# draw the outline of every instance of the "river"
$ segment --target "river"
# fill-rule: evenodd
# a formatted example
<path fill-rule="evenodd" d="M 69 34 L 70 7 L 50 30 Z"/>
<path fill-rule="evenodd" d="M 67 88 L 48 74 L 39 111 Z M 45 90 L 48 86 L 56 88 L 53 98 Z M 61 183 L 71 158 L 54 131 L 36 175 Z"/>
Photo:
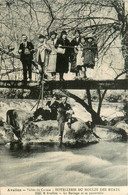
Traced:
<path fill-rule="evenodd" d="M 63 186 L 61 185 L 68 186 L 107 186 L 105 185 L 114 186 L 123 186 L 127 185 L 127 171 L 126 164 L 127 166 L 126 149 L 126 143 L 100 142 L 100 143 L 80 148 L 66 148 L 64 147 L 60 148 L 56 145 L 34 144 L 25 146 L 21 149 L 15 148 L 12 150 L 10 150 L 9 146 L 4 147 L 0 147 L 0 154 L 1 158 L 0 163 L 0 186 Z"/>
<path fill-rule="evenodd" d="M 70 148 L 62 146 L 61 148 L 55 144 L 48 144 L 40 143 L 27 144 L 22 147 L 15 146 L 14 148 L 10 148 L 9 143 L 5 146 L 0 146 L 0 186 L 100 186 L 127 186 L 127 143 L 119 142 L 106 142 L 102 141 L 99 143 L 95 144 L 84 147 L 78 148 Z M 27 99 L 27 103 L 17 100 L 19 103 L 13 105 L 24 105 L 27 109 L 29 102 Z M 5 104 L 4 108 L 1 108 L 3 113 L 7 108 L 8 103 L 2 102 L 3 106 Z M 122 106 L 112 106 L 120 111 Z M 11 100 L 9 103 L 10 108 L 12 108 L 13 103 Z M 107 109 L 106 104 L 103 108 Z M 111 111 L 114 113 L 115 108 Z M 31 104 L 31 106 L 35 103 Z"/>

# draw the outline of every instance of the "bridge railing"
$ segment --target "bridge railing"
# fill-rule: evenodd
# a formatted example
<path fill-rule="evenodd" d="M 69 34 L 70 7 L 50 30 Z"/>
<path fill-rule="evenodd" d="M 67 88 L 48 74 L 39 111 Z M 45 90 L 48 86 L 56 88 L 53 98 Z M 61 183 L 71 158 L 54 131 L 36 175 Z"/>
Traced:
<path fill-rule="evenodd" d="M 23 70 L 22 65 L 20 60 L 15 58 L 16 57 L 5 55 L 7 54 L 1 54 L 0 59 L 0 80 L 23 80 Z M 39 79 L 39 74 L 35 67 L 33 65 L 32 67 L 32 80 L 34 81 L 38 81 Z"/>
<path fill-rule="evenodd" d="M 1 69 L 0 70 L 0 80 L 23 80 L 23 72 L 22 68 L 8 69 L 3 69 L 5 68 Z M 36 70 L 32 70 L 32 80 L 34 81 L 38 81 L 39 79 L 39 75 Z"/>

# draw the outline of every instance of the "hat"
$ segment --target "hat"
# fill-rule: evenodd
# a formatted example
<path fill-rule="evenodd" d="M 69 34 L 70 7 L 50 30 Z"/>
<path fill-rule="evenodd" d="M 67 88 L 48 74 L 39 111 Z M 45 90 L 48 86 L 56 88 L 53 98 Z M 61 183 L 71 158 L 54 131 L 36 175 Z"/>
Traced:
<path fill-rule="evenodd" d="M 88 37 L 90 36 L 86 37 L 85 36 L 85 40 L 87 40 L 91 39 L 92 41 L 95 40 L 94 37 L 90 37 L 92 36 Z"/>
<path fill-rule="evenodd" d="M 41 33 L 38 37 L 39 39 L 43 38 L 43 39 L 47 38 L 43 35 Z"/>
<path fill-rule="evenodd" d="M 50 32 L 50 37 L 53 35 L 57 36 L 57 33 L 55 31 L 51 31 L 53 32 Z"/>
<path fill-rule="evenodd" d="M 27 37 L 27 35 L 26 34 L 22 34 L 22 38 L 23 36 Z"/>
<path fill-rule="evenodd" d="M 62 31 L 61 34 L 61 38 L 63 35 L 67 35 L 67 32 L 66 31 Z"/>

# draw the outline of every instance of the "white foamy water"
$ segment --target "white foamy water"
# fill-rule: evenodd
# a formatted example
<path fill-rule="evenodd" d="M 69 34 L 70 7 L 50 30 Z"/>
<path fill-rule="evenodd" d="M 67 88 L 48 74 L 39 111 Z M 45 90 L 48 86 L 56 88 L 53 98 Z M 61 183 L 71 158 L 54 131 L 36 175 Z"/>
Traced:
<path fill-rule="evenodd" d="M 19 150 L 15 147 L 12 151 L 8 147 L 0 149 L 1 161 L 0 166 L 1 170 L 0 179 L 0 186 L 43 186 L 47 185 L 52 186 L 63 186 L 61 185 L 70 186 L 81 186 L 79 185 L 86 186 L 106 185 L 115 186 L 119 185 L 123 186 L 127 184 L 127 171 L 126 147 L 126 143 L 115 143 L 101 142 L 101 143 L 77 149 L 64 148 L 60 148 L 57 146 L 51 147 L 47 145 L 30 145 Z"/>

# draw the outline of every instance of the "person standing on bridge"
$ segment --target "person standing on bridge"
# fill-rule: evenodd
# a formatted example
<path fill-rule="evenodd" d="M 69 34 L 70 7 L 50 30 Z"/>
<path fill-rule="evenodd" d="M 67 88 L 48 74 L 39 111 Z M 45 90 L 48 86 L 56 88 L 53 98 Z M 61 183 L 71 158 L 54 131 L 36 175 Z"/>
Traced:
<path fill-rule="evenodd" d="M 85 39 L 85 43 L 83 55 L 84 59 L 84 63 L 87 68 L 89 68 L 93 69 L 95 65 L 95 58 L 98 58 L 98 51 L 97 44 L 94 38 L 92 37 L 86 37 Z"/>
<path fill-rule="evenodd" d="M 78 72 L 78 76 L 77 79 L 82 79 L 86 78 L 86 68 L 84 62 L 84 52 L 85 42 L 85 38 L 83 37 L 81 37 L 79 41 L 79 42 L 78 46 L 75 46 L 74 50 L 76 53 L 77 54 L 76 59 L 77 68 Z"/>
<path fill-rule="evenodd" d="M 56 68 L 56 72 L 59 73 L 60 79 L 60 81 L 63 81 L 64 80 L 63 75 L 64 77 L 64 73 L 67 73 L 69 68 L 69 64 L 70 48 L 70 42 L 67 38 L 67 33 L 66 31 L 62 31 L 61 34 L 60 38 L 57 41 L 55 46 L 57 49 L 57 59 Z"/>
<path fill-rule="evenodd" d="M 41 69 L 40 73 L 41 75 L 41 81 L 43 78 L 47 79 L 47 68 L 49 56 L 50 51 L 51 53 L 51 49 L 50 47 L 46 42 L 46 37 L 44 35 L 40 34 L 38 38 L 39 38 L 39 42 L 37 52 L 36 59 L 38 64 L 40 65 Z"/>
<path fill-rule="evenodd" d="M 29 74 L 29 80 L 33 79 L 32 78 L 32 62 L 34 50 L 34 47 L 32 43 L 27 41 L 27 37 L 24 33 L 22 36 L 22 42 L 19 47 L 18 53 L 20 54 L 20 59 L 22 63 L 23 67 L 23 80 L 26 81 L 27 81 L 27 71 Z"/>
<path fill-rule="evenodd" d="M 76 78 L 78 75 L 78 73 L 76 61 L 77 55 L 75 51 L 75 46 L 78 46 L 80 41 L 80 31 L 79 30 L 75 30 L 74 34 L 74 38 L 72 40 L 70 46 L 71 44 L 71 54 L 70 55 L 71 67 L 70 71 L 74 73 L 76 73 Z"/>
<path fill-rule="evenodd" d="M 55 45 L 57 40 L 56 39 L 57 33 L 53 31 L 53 32 L 50 33 L 50 38 L 47 42 L 47 43 L 51 49 L 51 51 L 49 55 L 48 63 L 47 67 L 47 71 L 48 75 L 50 72 L 51 76 L 50 74 L 52 80 L 55 80 L 56 76 L 56 67 L 57 53 L 57 48 L 56 50 Z"/>

